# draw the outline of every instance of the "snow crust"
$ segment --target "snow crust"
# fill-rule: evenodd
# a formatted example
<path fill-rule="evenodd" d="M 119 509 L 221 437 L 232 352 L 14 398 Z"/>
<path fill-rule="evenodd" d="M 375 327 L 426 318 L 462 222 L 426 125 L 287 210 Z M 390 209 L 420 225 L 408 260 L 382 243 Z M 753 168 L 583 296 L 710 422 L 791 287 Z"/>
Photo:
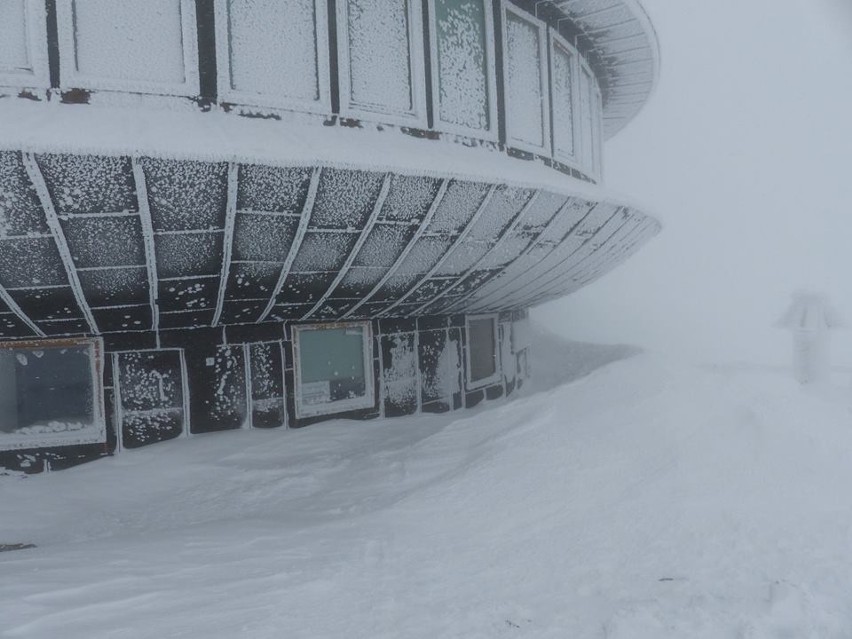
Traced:
<path fill-rule="evenodd" d="M 425 141 L 395 132 L 327 127 L 293 116 L 299 122 L 258 120 L 221 113 L 200 114 L 189 112 L 118 107 L 32 103 L 19 100 L 0 100 L 0 149 L 21 150 L 38 153 L 63 152 L 79 154 L 140 155 L 163 158 L 254 163 L 282 166 L 329 166 L 391 171 L 395 173 L 502 183 L 520 187 L 541 188 L 558 193 L 614 202 L 633 207 L 629 199 L 595 185 L 569 177 L 540 163 L 518 160 L 483 147 L 473 148 L 446 141 Z"/>
<path fill-rule="evenodd" d="M 852 478 L 849 393 L 830 386 L 817 393 L 803 390 L 786 371 L 753 367 L 701 368 L 624 348 L 544 342 L 538 336 L 532 360 L 540 389 L 528 397 L 470 412 L 369 422 L 331 422 L 300 431 L 237 431 L 177 440 L 56 474 L 0 477 L 0 543 L 36 543 L 38 548 L 0 554 L 0 632 L 10 637 L 429 637 L 558 637 L 634 639 L 839 638 L 852 635 L 852 606 L 848 594 L 852 555 L 852 510 L 845 487 Z"/>

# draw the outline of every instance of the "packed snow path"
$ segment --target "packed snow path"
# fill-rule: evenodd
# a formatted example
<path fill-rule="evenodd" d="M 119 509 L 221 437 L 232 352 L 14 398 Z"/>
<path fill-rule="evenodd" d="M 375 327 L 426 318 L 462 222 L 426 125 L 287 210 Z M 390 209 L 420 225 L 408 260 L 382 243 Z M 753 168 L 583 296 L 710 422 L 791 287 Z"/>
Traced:
<path fill-rule="evenodd" d="M 375 422 L 330 422 L 299 431 L 243 431 L 206 435 L 151 447 L 60 473 L 32 477 L 0 476 L 0 543 L 36 543 L 38 548 L 0 553 L 0 637 L 127 638 L 148 637 L 353 638 L 408 637 L 705 638 L 852 637 L 852 498 L 852 404 L 840 390 L 803 390 L 786 372 L 754 368 L 697 368 L 642 354 L 611 363 L 567 384 L 564 380 L 631 353 L 630 349 L 548 345 L 538 374 L 546 390 L 472 412 Z"/>

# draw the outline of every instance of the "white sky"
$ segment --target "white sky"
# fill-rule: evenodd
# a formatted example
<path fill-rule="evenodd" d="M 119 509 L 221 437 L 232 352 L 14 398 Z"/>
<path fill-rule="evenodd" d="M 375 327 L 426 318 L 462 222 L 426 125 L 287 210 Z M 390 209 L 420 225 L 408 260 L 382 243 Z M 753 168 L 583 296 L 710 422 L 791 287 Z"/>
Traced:
<path fill-rule="evenodd" d="M 638 117 L 606 145 L 606 186 L 627 195 L 663 221 L 665 231 L 619 269 L 578 293 L 537 309 L 535 316 L 573 338 L 600 342 L 627 342 L 697 360 L 779 362 L 788 360 L 789 336 L 771 327 L 785 309 L 792 291 L 804 287 L 826 292 L 852 325 L 852 0 L 643 0 L 662 42 L 662 67 L 659 88 Z M 835 338 L 834 361 L 852 365 L 852 333 Z"/>

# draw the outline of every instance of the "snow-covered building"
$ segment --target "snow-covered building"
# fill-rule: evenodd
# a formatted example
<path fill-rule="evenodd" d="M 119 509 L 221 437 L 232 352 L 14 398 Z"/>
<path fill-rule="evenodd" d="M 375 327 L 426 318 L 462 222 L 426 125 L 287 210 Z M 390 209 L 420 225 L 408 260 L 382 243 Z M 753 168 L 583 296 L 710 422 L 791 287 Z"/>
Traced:
<path fill-rule="evenodd" d="M 646 102 L 657 80 L 658 52 L 654 30 L 637 0 L 4 0 L 0 10 L 0 466 L 36 471 L 195 433 L 239 428 L 298 427 L 337 416 L 357 419 L 456 409 L 509 394 L 527 378 L 528 308 L 573 291 L 618 265 L 660 229 L 657 221 L 602 189 L 602 142 L 620 130 Z"/>

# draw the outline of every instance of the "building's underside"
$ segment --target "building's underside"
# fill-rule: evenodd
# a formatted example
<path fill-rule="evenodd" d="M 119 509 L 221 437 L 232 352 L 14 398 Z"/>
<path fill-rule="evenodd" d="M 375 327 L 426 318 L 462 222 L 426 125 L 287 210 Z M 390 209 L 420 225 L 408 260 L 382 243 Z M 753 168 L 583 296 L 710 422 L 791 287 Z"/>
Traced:
<path fill-rule="evenodd" d="M 569 293 L 617 265 L 660 228 L 656 221 L 626 206 L 557 194 L 540 189 L 361 170 L 175 161 L 146 158 L 0 153 L 0 188 L 12 212 L 0 237 L 0 337 L 15 338 L 114 333 L 286 321 L 316 321 L 518 310 Z"/>

